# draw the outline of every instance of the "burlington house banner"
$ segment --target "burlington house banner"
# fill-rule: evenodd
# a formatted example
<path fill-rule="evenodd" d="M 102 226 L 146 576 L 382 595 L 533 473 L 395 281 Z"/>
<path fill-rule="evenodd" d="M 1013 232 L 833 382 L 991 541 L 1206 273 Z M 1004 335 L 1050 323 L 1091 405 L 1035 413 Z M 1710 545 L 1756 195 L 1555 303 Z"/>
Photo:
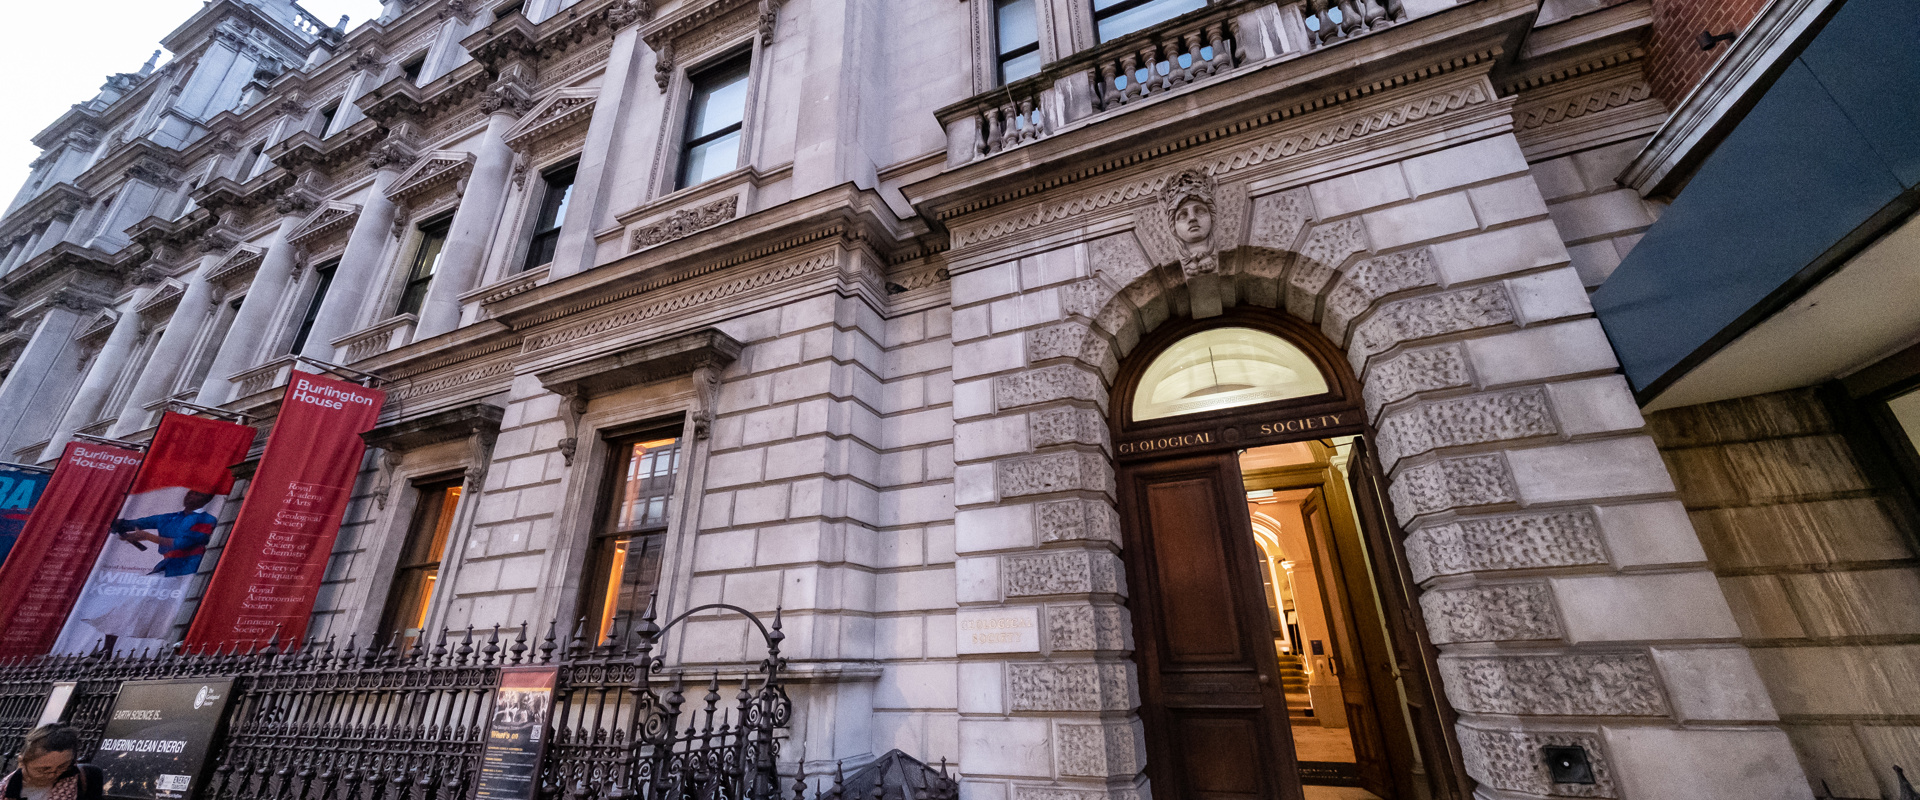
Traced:
<path fill-rule="evenodd" d="M 137 450 L 77 441 L 67 445 L 44 492 L 20 532 L 13 555 L 0 569 L 0 659 L 49 653 L 96 557 L 110 535 L 110 528 L 143 459 Z"/>

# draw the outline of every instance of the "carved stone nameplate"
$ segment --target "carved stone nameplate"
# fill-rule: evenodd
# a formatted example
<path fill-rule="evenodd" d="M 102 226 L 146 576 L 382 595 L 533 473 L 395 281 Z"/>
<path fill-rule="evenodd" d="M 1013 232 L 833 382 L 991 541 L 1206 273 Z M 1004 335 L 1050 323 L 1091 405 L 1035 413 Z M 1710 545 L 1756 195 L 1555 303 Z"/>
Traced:
<path fill-rule="evenodd" d="M 1363 414 L 1357 409 L 1350 408 L 1328 412 L 1282 416 L 1248 415 L 1244 418 L 1227 423 L 1142 436 L 1122 437 L 1114 444 L 1118 457 L 1130 459 L 1177 452 L 1200 452 L 1223 448 L 1243 448 L 1313 438 L 1362 433 Z"/>
<path fill-rule="evenodd" d="M 957 653 L 964 654 L 1005 653 L 1039 653 L 1038 611 L 1034 607 L 985 610 L 962 610 L 957 613 Z"/>

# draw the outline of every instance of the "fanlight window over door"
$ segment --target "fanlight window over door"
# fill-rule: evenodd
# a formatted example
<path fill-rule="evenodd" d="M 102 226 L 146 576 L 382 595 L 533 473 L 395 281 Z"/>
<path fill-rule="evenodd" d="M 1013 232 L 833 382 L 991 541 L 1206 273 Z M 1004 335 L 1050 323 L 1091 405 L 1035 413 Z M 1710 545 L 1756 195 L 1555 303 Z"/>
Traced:
<path fill-rule="evenodd" d="M 1246 327 L 1223 327 L 1198 332 L 1175 343 L 1152 361 L 1141 376 L 1132 404 L 1132 420 L 1137 422 L 1324 394 L 1330 390 L 1326 379 L 1310 357 L 1299 347 L 1274 334 Z"/>

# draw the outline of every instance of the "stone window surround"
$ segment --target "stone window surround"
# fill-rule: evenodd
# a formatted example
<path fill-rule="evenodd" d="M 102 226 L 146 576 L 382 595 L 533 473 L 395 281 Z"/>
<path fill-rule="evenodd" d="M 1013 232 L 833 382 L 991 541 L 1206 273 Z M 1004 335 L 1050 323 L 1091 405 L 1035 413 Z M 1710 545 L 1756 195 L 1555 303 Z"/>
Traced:
<path fill-rule="evenodd" d="M 500 257 L 490 259 L 479 285 L 484 288 L 508 281 L 532 270 L 520 269 L 526 260 L 544 191 L 545 174 L 572 162 L 576 167 L 581 155 L 582 146 L 578 144 L 550 153 L 536 154 L 537 162 L 528 156 L 520 156 L 516 169 L 524 169 L 524 179 L 520 185 L 509 187 L 508 215 L 500 230 L 511 232 L 511 237 Z M 576 185 L 580 177 L 576 171 Z"/>
<path fill-rule="evenodd" d="M 674 195 L 696 192 L 728 178 L 679 188 L 677 182 L 694 86 L 690 77 L 737 56 L 745 49 L 749 66 L 740 144 L 740 162 L 735 169 L 753 166 L 756 159 L 762 103 L 769 77 L 766 65 L 768 43 L 755 25 L 747 25 L 695 52 L 677 55 L 673 74 L 663 91 L 667 99 L 661 115 L 661 129 L 654 161 L 655 168 L 648 203 Z"/>
<path fill-rule="evenodd" d="M 537 601 L 540 608 L 555 608 L 559 619 L 576 620 L 581 614 L 586 569 L 607 471 L 612 461 L 610 439 L 647 429 L 670 430 L 677 416 L 683 457 L 670 504 L 658 584 L 662 606 L 668 608 L 692 593 L 694 547 L 706 464 L 711 448 L 703 418 L 713 406 L 717 392 L 719 371 L 735 360 L 744 346 L 718 330 L 707 329 L 628 348 L 585 362 L 567 363 L 535 374 L 548 391 L 560 395 L 561 415 L 571 428 L 563 433 L 574 442 L 564 482 L 564 502 L 555 517 L 555 551 Z"/>

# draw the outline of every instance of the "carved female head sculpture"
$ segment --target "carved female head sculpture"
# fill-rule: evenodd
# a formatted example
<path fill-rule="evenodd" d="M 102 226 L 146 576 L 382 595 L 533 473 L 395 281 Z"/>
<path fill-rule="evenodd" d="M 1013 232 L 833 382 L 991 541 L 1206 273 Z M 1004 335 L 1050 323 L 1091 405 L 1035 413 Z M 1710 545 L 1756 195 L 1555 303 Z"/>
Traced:
<path fill-rule="evenodd" d="M 1183 270 L 1189 274 L 1214 271 L 1216 249 L 1213 244 L 1215 205 L 1213 180 L 1205 171 L 1190 168 L 1170 178 L 1160 192 L 1160 203 L 1175 237 L 1181 244 L 1180 260 Z"/>

